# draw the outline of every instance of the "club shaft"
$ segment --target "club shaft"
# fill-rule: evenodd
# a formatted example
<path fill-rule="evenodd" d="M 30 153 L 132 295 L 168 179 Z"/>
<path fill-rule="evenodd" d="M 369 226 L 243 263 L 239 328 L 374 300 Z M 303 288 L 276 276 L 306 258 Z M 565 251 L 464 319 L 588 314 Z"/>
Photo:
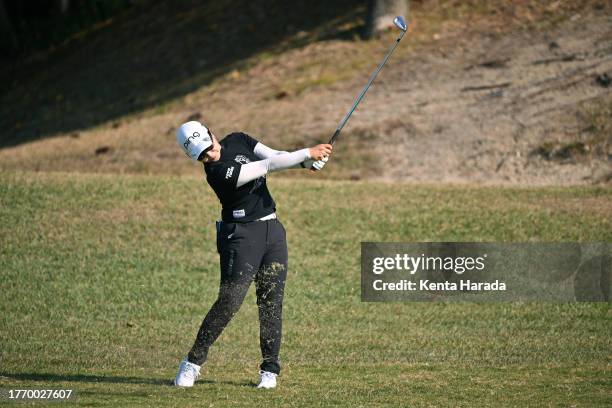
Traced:
<path fill-rule="evenodd" d="M 367 91 L 395 49 L 403 37 L 405 33 L 403 30 L 402 32 L 388 52 L 382 61 L 377 67 L 370 77 L 369 81 L 361 91 L 350 109 L 346 114 L 343 119 L 338 126 L 336 130 L 331 138 L 329 143 L 333 144 L 340 133 L 342 129 L 348 121 L 350 117 L 357 107 L 365 95 Z"/>

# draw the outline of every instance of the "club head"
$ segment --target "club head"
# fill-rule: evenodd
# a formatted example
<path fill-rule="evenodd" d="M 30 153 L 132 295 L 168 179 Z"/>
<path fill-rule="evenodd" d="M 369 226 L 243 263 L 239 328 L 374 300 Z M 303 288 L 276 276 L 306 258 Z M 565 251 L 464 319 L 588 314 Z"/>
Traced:
<path fill-rule="evenodd" d="M 394 22 L 395 26 L 396 26 L 401 30 L 405 32 L 406 32 L 407 28 L 406 22 L 402 16 L 396 16 L 393 22 Z"/>

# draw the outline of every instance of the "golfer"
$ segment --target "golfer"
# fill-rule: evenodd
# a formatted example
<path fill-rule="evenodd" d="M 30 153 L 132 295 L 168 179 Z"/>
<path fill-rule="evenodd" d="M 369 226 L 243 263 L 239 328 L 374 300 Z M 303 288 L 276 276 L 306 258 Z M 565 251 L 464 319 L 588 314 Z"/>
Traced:
<path fill-rule="evenodd" d="M 260 366 L 260 380 L 257 388 L 276 388 L 276 376 L 280 373 L 279 355 L 282 325 L 282 305 L 288 258 L 285 229 L 277 217 L 275 203 L 266 185 L 266 173 L 292 168 L 308 168 L 319 172 L 324 166 L 332 151 L 332 145 L 324 144 L 291 152 L 277 151 L 266 146 L 244 133 L 231 133 L 219 142 L 207 127 L 196 121 L 190 121 L 182 125 L 177 132 L 177 142 L 190 159 L 202 162 L 208 183 L 216 194 L 222 204 L 221 221 L 217 221 L 217 248 L 220 258 L 221 279 L 218 297 L 205 317 L 198 332 L 194 343 L 186 358 L 181 362 L 174 382 L 176 386 L 191 387 L 199 376 L 201 366 L 206 360 L 209 349 L 239 309 L 251 283 L 255 280 L 260 329 L 260 346 L 263 360 Z"/>

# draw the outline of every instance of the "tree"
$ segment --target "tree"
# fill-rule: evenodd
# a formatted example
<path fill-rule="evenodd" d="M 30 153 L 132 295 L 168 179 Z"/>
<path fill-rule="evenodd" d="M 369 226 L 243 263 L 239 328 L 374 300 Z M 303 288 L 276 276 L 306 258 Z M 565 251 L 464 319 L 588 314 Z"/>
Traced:
<path fill-rule="evenodd" d="M 0 49 L 9 50 L 13 52 L 17 51 L 19 46 L 17 37 L 14 30 L 13 26 L 8 15 L 6 11 L 5 5 L 3 0 L 0 0 L 0 38 L 3 38 L 0 41 Z"/>
<path fill-rule="evenodd" d="M 409 0 L 369 0 L 365 34 L 366 38 L 370 38 L 374 37 L 383 31 L 393 26 L 393 20 L 398 14 L 407 17 L 409 9 Z"/>
<path fill-rule="evenodd" d="M 57 0 L 57 8 L 58 10 L 61 15 L 65 15 L 69 13 L 68 12 L 70 8 L 70 0 Z"/>

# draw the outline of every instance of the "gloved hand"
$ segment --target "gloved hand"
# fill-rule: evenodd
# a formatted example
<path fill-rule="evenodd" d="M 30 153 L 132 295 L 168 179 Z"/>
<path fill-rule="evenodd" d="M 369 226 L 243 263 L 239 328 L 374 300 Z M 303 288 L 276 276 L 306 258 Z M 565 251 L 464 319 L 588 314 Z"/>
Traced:
<path fill-rule="evenodd" d="M 311 167 L 311 170 L 314 171 L 318 171 L 322 170 L 322 169 L 328 161 L 329 160 L 329 156 L 323 156 L 323 158 L 314 162 Z"/>

